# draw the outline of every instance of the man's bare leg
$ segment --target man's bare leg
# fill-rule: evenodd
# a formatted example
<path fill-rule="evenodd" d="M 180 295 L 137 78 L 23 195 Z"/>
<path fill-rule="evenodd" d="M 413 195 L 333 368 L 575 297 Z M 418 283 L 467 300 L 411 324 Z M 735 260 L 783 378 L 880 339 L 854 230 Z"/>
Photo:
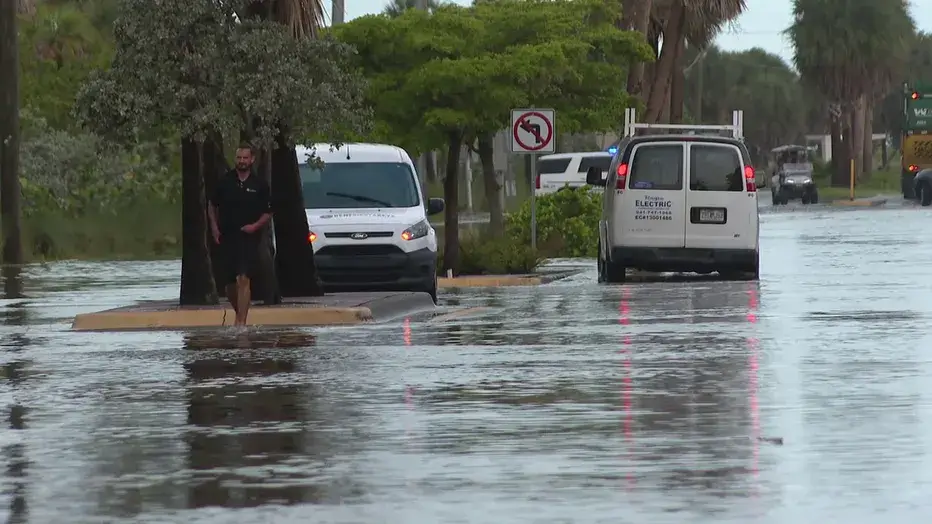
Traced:
<path fill-rule="evenodd" d="M 237 294 L 237 287 L 235 282 L 225 285 L 225 293 L 233 309 L 237 316 L 239 315 L 238 299 Z"/>
<path fill-rule="evenodd" d="M 250 279 L 245 275 L 238 275 L 236 278 L 236 294 L 239 310 L 237 312 L 235 325 L 241 326 L 245 326 L 247 318 L 251 300 Z"/>

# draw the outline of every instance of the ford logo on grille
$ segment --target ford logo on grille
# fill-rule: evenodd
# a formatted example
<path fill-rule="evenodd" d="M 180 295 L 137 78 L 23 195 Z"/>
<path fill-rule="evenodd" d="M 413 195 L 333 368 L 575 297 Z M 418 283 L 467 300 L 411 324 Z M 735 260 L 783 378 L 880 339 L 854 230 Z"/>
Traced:
<path fill-rule="evenodd" d="M 368 234 L 367 233 L 357 232 L 358 233 L 354 233 L 349 237 L 353 239 L 360 240 L 366 239 L 368 238 Z"/>

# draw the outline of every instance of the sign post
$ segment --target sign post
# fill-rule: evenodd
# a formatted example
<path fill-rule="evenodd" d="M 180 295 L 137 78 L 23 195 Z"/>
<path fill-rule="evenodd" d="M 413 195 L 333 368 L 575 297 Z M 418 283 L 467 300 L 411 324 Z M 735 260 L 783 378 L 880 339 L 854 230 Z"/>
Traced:
<path fill-rule="evenodd" d="M 513 109 L 511 113 L 512 131 L 512 154 L 530 154 L 531 208 L 531 248 L 536 250 L 537 244 L 536 195 L 537 165 L 537 154 L 555 153 L 555 111 L 551 109 Z"/>

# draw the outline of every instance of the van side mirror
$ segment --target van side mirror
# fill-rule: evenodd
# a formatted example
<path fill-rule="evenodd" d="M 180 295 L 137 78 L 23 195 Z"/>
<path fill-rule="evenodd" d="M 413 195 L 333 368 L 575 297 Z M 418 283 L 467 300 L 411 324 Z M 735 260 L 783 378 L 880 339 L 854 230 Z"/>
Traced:
<path fill-rule="evenodd" d="M 588 168 L 586 176 L 586 182 L 588 185 L 604 187 L 606 185 L 606 181 L 602 175 L 602 170 L 596 166 L 592 166 Z"/>
<path fill-rule="evenodd" d="M 429 215 L 434 215 L 443 212 L 445 208 L 445 201 L 440 198 L 428 198 L 427 213 Z"/>

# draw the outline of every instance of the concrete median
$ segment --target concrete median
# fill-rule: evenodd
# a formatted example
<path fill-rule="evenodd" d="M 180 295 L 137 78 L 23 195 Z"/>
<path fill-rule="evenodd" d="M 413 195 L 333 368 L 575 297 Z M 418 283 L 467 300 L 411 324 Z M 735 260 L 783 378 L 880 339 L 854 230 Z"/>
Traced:
<path fill-rule="evenodd" d="M 248 324 L 252 326 L 324 326 L 349 325 L 375 321 L 387 320 L 410 314 L 433 309 L 435 305 L 427 293 L 403 292 L 361 293 L 343 293 L 314 297 L 288 299 L 282 304 L 271 306 L 254 305 L 250 308 Z M 235 314 L 227 301 L 213 306 L 179 306 L 173 301 L 153 301 L 104 311 L 77 315 L 71 329 L 78 331 L 117 331 L 179 329 L 232 326 Z"/>

